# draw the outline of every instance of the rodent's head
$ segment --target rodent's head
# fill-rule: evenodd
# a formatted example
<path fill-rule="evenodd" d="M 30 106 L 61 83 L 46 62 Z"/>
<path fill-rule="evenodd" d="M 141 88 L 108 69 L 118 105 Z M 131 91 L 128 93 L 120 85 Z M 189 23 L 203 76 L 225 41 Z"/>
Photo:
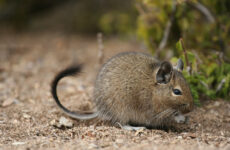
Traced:
<path fill-rule="evenodd" d="M 154 109 L 160 112 L 164 111 L 168 109 L 172 109 L 176 111 L 181 113 L 185 113 L 190 112 L 193 108 L 193 98 L 191 93 L 190 88 L 182 74 L 183 67 L 183 63 L 180 58 L 179 60 L 176 67 L 173 67 L 171 63 L 166 61 L 162 62 L 159 66 L 154 73 L 155 83 L 157 92 L 154 92 L 153 97 L 153 99 L 155 103 L 156 108 Z"/>

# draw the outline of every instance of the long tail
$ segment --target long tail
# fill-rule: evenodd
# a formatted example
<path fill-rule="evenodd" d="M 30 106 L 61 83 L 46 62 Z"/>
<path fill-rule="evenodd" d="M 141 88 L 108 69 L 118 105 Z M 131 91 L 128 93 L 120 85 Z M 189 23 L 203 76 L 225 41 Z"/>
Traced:
<path fill-rule="evenodd" d="M 71 76 L 77 74 L 79 74 L 81 70 L 82 66 L 83 65 L 76 65 L 78 66 L 73 66 L 66 69 L 57 74 L 53 81 L 51 85 L 51 92 L 54 99 L 57 104 L 64 112 L 65 113 L 70 117 L 75 118 L 73 119 L 87 120 L 95 118 L 98 116 L 97 112 L 92 113 L 88 114 L 82 114 L 75 112 L 69 110 L 61 104 L 59 99 L 57 95 L 57 86 L 59 81 L 63 78 L 67 76 Z"/>

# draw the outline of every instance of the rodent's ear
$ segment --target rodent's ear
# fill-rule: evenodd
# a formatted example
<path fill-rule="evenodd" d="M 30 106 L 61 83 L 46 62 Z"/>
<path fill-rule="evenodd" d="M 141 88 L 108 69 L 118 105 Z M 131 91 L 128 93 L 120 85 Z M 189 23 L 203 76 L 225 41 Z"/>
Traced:
<path fill-rule="evenodd" d="M 173 68 L 170 62 L 165 61 L 163 62 L 162 62 L 158 71 L 156 75 L 156 79 L 157 83 L 163 84 L 161 83 L 165 84 L 169 82 L 171 78 L 172 74 Z"/>
<path fill-rule="evenodd" d="M 183 61 L 180 59 L 179 59 L 177 63 L 176 69 L 179 71 L 183 71 L 184 65 Z"/>

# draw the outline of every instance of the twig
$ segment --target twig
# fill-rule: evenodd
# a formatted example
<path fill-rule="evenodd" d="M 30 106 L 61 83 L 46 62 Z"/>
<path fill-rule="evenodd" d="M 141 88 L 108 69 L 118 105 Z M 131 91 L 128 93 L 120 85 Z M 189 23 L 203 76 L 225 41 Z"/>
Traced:
<path fill-rule="evenodd" d="M 103 36 L 102 33 L 98 33 L 97 35 L 98 47 L 98 63 L 101 64 L 103 63 L 104 57 L 104 51 L 103 38 L 102 40 Z"/>
<path fill-rule="evenodd" d="M 219 92 L 223 87 L 226 81 L 226 80 L 227 79 L 223 78 L 220 83 L 219 83 L 217 87 L 216 92 Z"/>
<path fill-rule="evenodd" d="M 136 3 L 135 6 L 138 12 L 142 15 L 146 14 L 145 10 L 143 8 L 140 3 Z"/>
<path fill-rule="evenodd" d="M 163 37 L 160 43 L 158 49 L 157 47 L 156 55 L 160 55 L 159 54 L 162 50 L 163 49 L 164 49 L 167 44 L 168 39 L 172 25 L 175 17 L 176 9 L 176 0 L 172 0 L 172 10 L 170 18 L 167 23 L 165 28 Z"/>
<path fill-rule="evenodd" d="M 219 65 L 222 65 L 224 61 L 224 56 L 223 52 L 217 52 L 218 56 L 217 62 L 218 60 Z"/>
<path fill-rule="evenodd" d="M 204 5 L 197 1 L 198 2 L 191 2 L 188 0 L 187 0 L 188 4 L 192 5 L 193 6 L 205 16 L 210 23 L 215 23 L 215 18 L 211 13 L 208 8 L 204 6 Z"/>
<path fill-rule="evenodd" d="M 183 40 L 184 39 L 180 38 L 180 42 L 182 46 L 183 51 L 185 58 L 187 68 L 188 66 L 188 71 L 191 76 L 192 73 L 192 67 L 190 63 L 189 62 L 186 50 L 184 44 Z"/>
<path fill-rule="evenodd" d="M 202 84 L 208 91 L 209 89 L 208 83 L 207 85 L 204 81 L 200 81 L 201 85 Z"/>

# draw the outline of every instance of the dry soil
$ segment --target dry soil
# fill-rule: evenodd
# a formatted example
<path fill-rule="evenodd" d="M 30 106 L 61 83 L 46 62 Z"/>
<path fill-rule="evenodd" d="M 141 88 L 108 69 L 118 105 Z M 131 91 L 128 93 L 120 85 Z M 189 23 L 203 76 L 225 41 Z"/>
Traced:
<path fill-rule="evenodd" d="M 50 84 L 55 74 L 69 65 L 75 63 L 83 63 L 85 68 L 80 76 L 66 78 L 62 80 L 58 88 L 58 93 L 64 105 L 73 110 L 89 110 L 93 108 L 93 104 L 91 99 L 95 77 L 100 66 L 98 62 L 98 47 L 96 38 L 82 37 L 55 33 L 51 34 L 27 33 L 29 34 L 4 34 L 0 35 L 0 150 L 23 149 L 61 149 L 65 150 L 74 149 L 132 149 L 136 150 L 147 149 L 160 149 L 164 150 L 175 149 L 180 150 L 185 149 L 202 150 L 217 149 L 230 150 L 230 101 L 222 100 L 211 101 L 209 100 L 203 101 L 202 107 L 196 108 L 190 115 L 190 121 L 187 125 L 183 125 L 167 130 L 150 130 L 128 131 L 110 125 L 99 120 L 83 121 L 73 120 L 69 118 L 57 107 L 52 98 L 50 92 Z M 110 38 L 104 40 L 105 53 L 105 60 L 114 55 L 120 52 L 127 51 L 140 51 L 145 52 L 144 48 L 134 40 L 129 40 L 114 38 Z M 63 117 L 68 120 L 62 124 L 58 121 Z"/>

